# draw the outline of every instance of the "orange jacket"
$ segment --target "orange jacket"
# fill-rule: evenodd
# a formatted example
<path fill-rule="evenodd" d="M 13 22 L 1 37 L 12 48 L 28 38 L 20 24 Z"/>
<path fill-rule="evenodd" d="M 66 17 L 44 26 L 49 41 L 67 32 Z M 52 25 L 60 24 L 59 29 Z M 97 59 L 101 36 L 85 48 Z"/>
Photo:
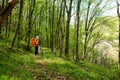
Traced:
<path fill-rule="evenodd" d="M 35 46 L 34 44 L 35 48 L 37 45 L 38 47 L 39 41 L 38 39 L 35 39 Z"/>
<path fill-rule="evenodd" d="M 35 47 L 39 45 L 39 40 L 35 38 L 32 38 L 31 40 L 31 44 L 34 48 Z"/>

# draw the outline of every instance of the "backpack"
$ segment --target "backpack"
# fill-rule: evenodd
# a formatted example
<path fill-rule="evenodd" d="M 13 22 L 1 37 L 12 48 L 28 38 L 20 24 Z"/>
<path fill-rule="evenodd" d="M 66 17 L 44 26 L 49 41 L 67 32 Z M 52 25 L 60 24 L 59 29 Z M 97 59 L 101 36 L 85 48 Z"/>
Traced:
<path fill-rule="evenodd" d="M 32 38 L 31 40 L 31 44 L 34 48 L 35 44 L 35 38 Z"/>

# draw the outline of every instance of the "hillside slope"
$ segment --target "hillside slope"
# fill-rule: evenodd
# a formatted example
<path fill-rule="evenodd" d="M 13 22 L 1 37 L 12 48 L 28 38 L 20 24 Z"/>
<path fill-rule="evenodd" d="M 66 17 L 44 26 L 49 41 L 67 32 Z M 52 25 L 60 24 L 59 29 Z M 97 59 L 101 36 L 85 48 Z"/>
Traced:
<path fill-rule="evenodd" d="M 34 53 L 28 52 L 24 50 L 19 48 L 20 49 L 14 48 L 16 49 L 11 50 L 7 47 L 3 47 L 6 45 L 3 43 L 1 44 L 0 45 L 0 80 L 120 80 L 114 75 L 116 74 L 107 69 L 99 66 L 94 65 L 90 63 L 83 61 L 79 61 L 81 62 L 77 63 L 73 60 L 69 60 L 69 61 L 65 59 L 57 57 L 53 55 L 48 48 L 43 48 L 44 52 L 44 54 L 43 56 L 40 54 L 36 56 L 35 57 Z"/>

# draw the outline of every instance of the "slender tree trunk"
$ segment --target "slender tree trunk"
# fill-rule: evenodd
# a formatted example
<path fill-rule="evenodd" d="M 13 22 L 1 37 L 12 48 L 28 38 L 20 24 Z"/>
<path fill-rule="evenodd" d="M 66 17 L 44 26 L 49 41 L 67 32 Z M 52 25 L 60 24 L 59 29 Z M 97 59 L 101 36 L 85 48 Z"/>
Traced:
<path fill-rule="evenodd" d="M 48 14 L 47 10 L 48 4 L 47 0 L 46 1 L 46 46 L 49 47 L 49 43 L 48 36 Z"/>
<path fill-rule="evenodd" d="M 91 3 L 91 1 L 88 2 L 87 14 L 85 24 L 85 37 L 84 46 L 84 50 L 82 58 L 83 59 L 87 58 L 86 57 L 87 45 L 88 33 L 88 20 L 89 14 Z"/>
<path fill-rule="evenodd" d="M 119 64 L 118 68 L 119 72 L 119 77 L 120 75 L 120 16 L 119 19 L 119 56 L 118 57 L 119 61 L 118 66 Z M 120 14 L 120 13 L 119 12 L 119 14 Z"/>
<path fill-rule="evenodd" d="M 62 21 L 62 10 L 63 0 L 62 1 L 60 7 L 60 12 L 58 22 L 59 31 L 60 41 L 60 55 L 59 55 L 61 58 L 63 51 L 63 34 L 62 23 L 61 19 Z"/>
<path fill-rule="evenodd" d="M 79 28 L 80 16 L 79 11 L 80 13 L 80 6 L 81 0 L 78 0 L 77 7 L 77 12 L 76 17 L 77 15 L 76 19 L 77 17 L 77 26 L 76 39 L 76 61 L 80 60 L 79 59 L 78 48 L 79 44 L 78 46 L 79 42 L 78 43 L 79 39 Z"/>
<path fill-rule="evenodd" d="M 11 11 L 8 21 L 9 19 L 8 31 L 8 39 L 10 36 L 10 31 L 11 25 L 12 21 L 11 23 L 12 12 Z"/>
<path fill-rule="evenodd" d="M 120 10 L 119 12 L 120 7 L 119 9 L 120 3 L 119 4 L 118 0 L 117 1 L 117 12 L 119 20 L 119 51 L 118 55 L 119 53 L 118 57 L 119 61 L 118 59 L 118 65 L 119 77 L 120 75 Z"/>
<path fill-rule="evenodd" d="M 20 8 L 18 20 L 18 25 L 16 30 L 15 35 L 12 42 L 11 48 L 13 48 L 18 34 L 21 22 L 22 11 L 23 5 L 23 0 L 21 0 L 20 4 Z"/>
<path fill-rule="evenodd" d="M 56 23 L 57 24 L 55 34 L 56 34 L 55 37 L 55 44 L 56 48 L 55 46 L 56 49 L 60 49 L 60 31 L 59 33 L 60 29 L 60 26 L 57 26 L 59 25 L 59 21 L 60 11 L 61 1 L 64 1 L 63 0 L 55 2 L 57 3 L 56 6 L 57 4 L 59 8 L 57 8 L 57 10 L 55 11 L 57 11 L 55 16 L 57 17 L 55 19 L 58 21 L 55 21 Z"/>
<path fill-rule="evenodd" d="M 5 0 L 2 0 L 2 6 L 0 10 L 1 13 L 2 9 L 4 9 L 4 6 Z"/>
<path fill-rule="evenodd" d="M 18 44 L 18 47 L 20 42 L 21 36 L 22 33 L 21 32 L 22 27 L 21 29 L 21 25 L 22 19 L 21 21 L 22 15 L 23 10 L 22 12 L 23 8 L 23 1 L 25 0 L 21 0 L 20 5 L 20 11 L 19 15 L 18 24 L 17 24 L 19 28 L 18 35 L 18 42 L 17 40 Z"/>
<path fill-rule="evenodd" d="M 78 16 L 74 16 L 75 20 L 74 23 L 75 21 L 74 25 L 75 31 L 74 30 L 74 35 L 73 48 L 73 56 L 72 54 L 74 60 L 75 55 L 76 43 L 76 32 L 77 28 L 76 30 L 76 24 L 77 18 L 76 17 Z M 75 2 L 75 4 L 76 4 L 76 3 Z"/>
<path fill-rule="evenodd" d="M 6 1 L 3 0 L 2 2 L 2 6 L 0 6 L 0 14 L 1 12 L 4 8 L 4 2 Z M 2 25 L 0 23 L 0 38 L 2 35 Z"/>
<path fill-rule="evenodd" d="M 6 24 L 6 39 L 8 36 L 8 19 L 7 17 Z"/>
<path fill-rule="evenodd" d="M 68 57 L 69 53 L 69 29 L 71 17 L 72 5 L 72 1 L 74 0 L 70 0 L 69 9 L 68 11 L 67 9 L 67 17 L 66 30 L 66 41 L 65 45 L 66 43 L 65 48 L 65 56 Z"/>
<path fill-rule="evenodd" d="M 54 27 L 54 10 L 55 2 L 56 0 L 53 1 L 52 14 L 52 23 L 50 33 L 50 46 L 52 53 L 53 51 L 54 45 L 53 41 L 54 41 L 53 37 L 53 33 L 54 29 L 53 31 Z"/>
<path fill-rule="evenodd" d="M 66 26 L 65 21 L 66 21 L 65 16 L 65 12 L 66 4 L 66 0 L 63 0 L 63 4 L 62 17 L 62 29 L 63 27 L 62 32 L 62 40 L 61 38 L 62 42 L 61 44 L 63 45 L 63 49 L 62 49 L 65 53 L 65 24 Z M 62 53 L 63 53 L 63 52 L 62 51 Z"/>
<path fill-rule="evenodd" d="M 62 0 L 60 8 L 59 21 L 58 23 L 59 29 L 60 43 L 60 58 L 62 56 L 64 47 L 64 34 L 65 30 L 64 32 L 65 28 L 65 11 L 66 1 L 64 0 Z"/>
<path fill-rule="evenodd" d="M 29 30 L 28 30 L 28 41 L 27 41 L 28 43 L 27 43 L 27 48 L 29 50 L 30 49 L 30 36 L 31 36 L 31 29 L 32 29 L 32 16 L 33 16 L 34 8 L 35 8 L 35 2 L 36 0 L 33 0 L 33 2 L 31 0 L 30 5 L 32 5 L 33 4 L 33 6 L 31 7 L 31 6 L 29 6 L 29 21 L 28 21 L 28 28 Z M 32 9 L 31 9 L 32 8 Z"/>
<path fill-rule="evenodd" d="M 51 41 L 52 43 L 51 39 L 52 35 L 51 37 L 51 5 L 50 7 L 51 3 L 50 0 L 49 1 L 49 7 L 50 5 L 49 10 L 49 26 L 50 34 L 49 32 L 50 40 L 49 38 L 50 42 L 49 45 L 50 43 L 49 47 L 51 48 L 51 44 L 52 46 Z"/>
<path fill-rule="evenodd" d="M 2 25 L 0 25 L 0 37 L 2 37 Z"/>

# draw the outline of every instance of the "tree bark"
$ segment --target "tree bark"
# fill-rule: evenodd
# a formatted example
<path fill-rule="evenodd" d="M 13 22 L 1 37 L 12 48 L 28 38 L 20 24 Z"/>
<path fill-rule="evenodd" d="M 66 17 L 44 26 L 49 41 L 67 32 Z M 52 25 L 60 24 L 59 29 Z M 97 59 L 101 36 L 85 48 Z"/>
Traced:
<path fill-rule="evenodd" d="M 11 49 L 13 48 L 16 40 L 16 38 L 18 34 L 21 22 L 22 11 L 23 5 L 23 0 L 21 0 L 20 3 L 20 8 L 18 20 L 18 24 L 14 37 L 12 42 Z"/>
<path fill-rule="evenodd" d="M 52 46 L 51 36 L 52 38 L 51 33 L 51 5 L 50 7 L 51 3 L 50 0 L 49 1 L 49 7 L 50 5 L 49 10 L 49 22 L 50 34 L 49 32 L 50 39 L 48 40 L 50 40 L 49 45 L 50 49 L 52 47 L 51 44 Z"/>
<path fill-rule="evenodd" d="M 17 24 L 19 28 L 18 35 L 18 39 L 17 43 L 18 41 L 18 45 L 19 47 L 19 43 L 21 38 L 21 33 L 22 35 L 21 30 L 21 25 L 22 19 L 21 21 L 22 17 L 23 8 L 23 4 L 24 0 L 21 0 L 20 3 L 20 7 L 19 18 L 18 16 L 19 20 L 18 18 L 18 24 Z"/>
<path fill-rule="evenodd" d="M 120 3 L 117 1 L 119 0 L 116 1 L 117 5 L 117 11 L 119 22 L 119 51 L 118 55 L 119 53 L 118 57 L 119 61 L 118 59 L 118 65 L 119 77 L 120 75 L 120 13 L 119 9 Z"/>
<path fill-rule="evenodd" d="M 67 23 L 66 23 L 66 43 L 65 44 L 67 44 L 65 45 L 65 56 L 68 57 L 69 54 L 69 26 L 70 26 L 70 20 L 71 20 L 72 2 L 73 0 L 70 0 L 70 4 L 69 4 L 69 10 L 67 10 Z M 66 9 L 67 9 L 67 6 L 66 6 Z M 65 1 L 64 1 L 65 2 Z M 66 3 L 65 4 L 66 4 Z"/>
<path fill-rule="evenodd" d="M 8 19 L 7 17 L 6 24 L 6 39 L 8 36 Z"/>
<path fill-rule="evenodd" d="M 12 21 L 11 22 L 12 16 L 12 12 L 11 12 L 8 20 L 9 20 L 8 24 L 9 22 L 8 29 L 8 39 L 10 36 L 11 25 Z"/>
<path fill-rule="evenodd" d="M 63 7 L 62 9 L 63 4 L 63 0 L 62 1 L 60 6 L 60 10 L 58 23 L 59 31 L 60 43 L 60 55 L 59 55 L 61 58 L 63 51 L 63 35 L 62 22 L 62 13 Z"/>
<path fill-rule="evenodd" d="M 2 25 L 0 25 L 0 36 L 2 33 Z"/>
<path fill-rule="evenodd" d="M 4 6 L 6 7 L 0 12 L 0 26 L 9 15 L 12 10 L 18 2 L 18 0 L 12 0 L 12 2 L 10 2 L 6 5 L 8 6 Z"/>
<path fill-rule="evenodd" d="M 5 0 L 2 1 L 2 6 L 0 10 L 1 13 L 2 9 L 4 9 L 4 4 Z"/>
<path fill-rule="evenodd" d="M 77 26 L 76 30 L 77 28 L 76 32 L 77 30 L 76 35 L 76 61 L 80 60 L 79 59 L 78 48 L 79 44 L 78 46 L 79 42 L 78 43 L 79 39 L 79 28 L 80 16 L 79 11 L 80 13 L 80 6 L 81 0 L 78 0 L 77 7 L 77 12 L 76 16 L 77 20 Z"/>
<path fill-rule="evenodd" d="M 54 41 L 53 36 L 54 29 L 53 31 L 54 27 L 54 11 L 55 1 L 57 0 L 53 0 L 53 1 L 52 14 L 52 21 L 50 33 L 50 46 L 52 53 L 54 49 L 53 50 L 54 46 L 54 42 L 53 44 Z"/>
<path fill-rule="evenodd" d="M 4 8 L 4 2 L 6 1 L 3 0 L 2 2 L 2 6 L 0 6 L 0 14 L 1 12 Z M 2 25 L 0 25 L 0 38 L 2 35 Z"/>
<path fill-rule="evenodd" d="M 47 17 L 48 11 L 47 10 L 48 4 L 47 0 L 46 1 L 46 46 L 49 47 L 49 43 L 48 34 L 48 15 Z"/>

